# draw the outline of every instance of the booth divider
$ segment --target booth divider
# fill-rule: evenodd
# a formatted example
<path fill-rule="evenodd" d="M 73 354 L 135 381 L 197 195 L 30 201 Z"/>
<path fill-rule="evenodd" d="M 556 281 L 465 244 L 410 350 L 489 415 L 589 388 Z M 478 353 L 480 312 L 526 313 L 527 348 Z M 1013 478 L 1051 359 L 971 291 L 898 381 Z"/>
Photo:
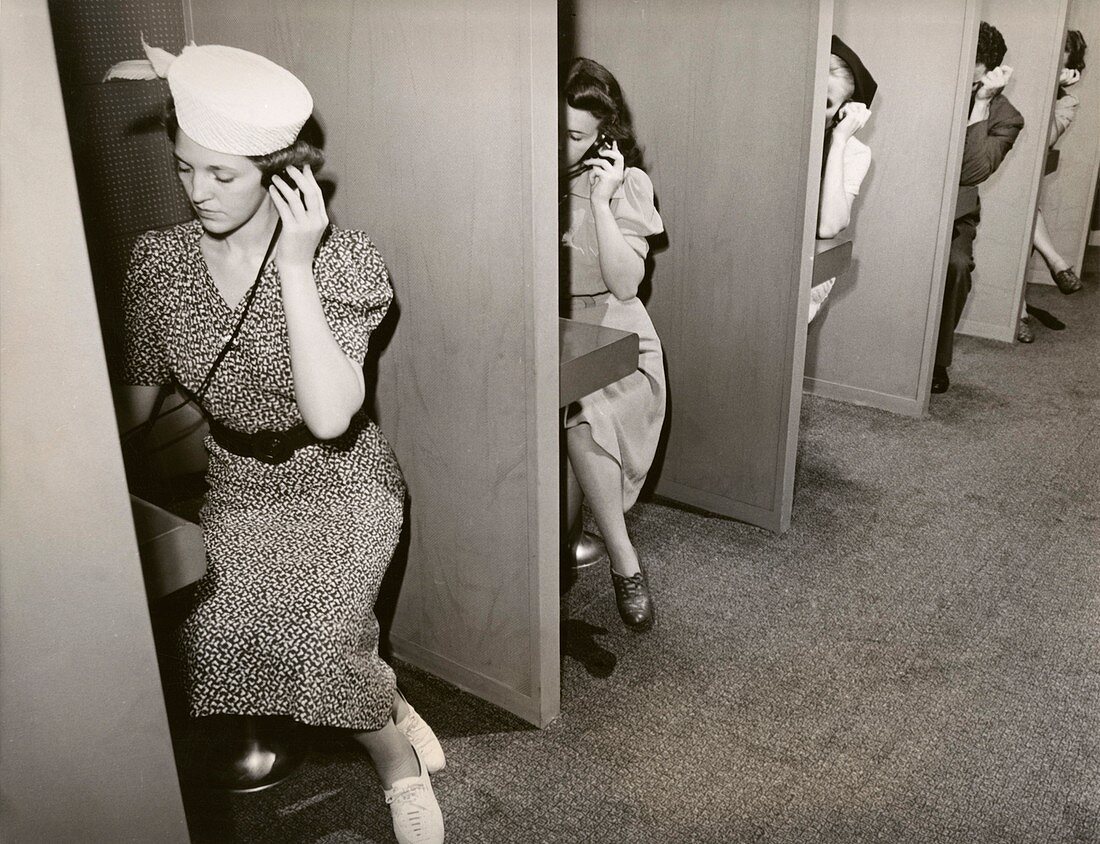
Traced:
<path fill-rule="evenodd" d="M 1087 60 L 1088 66 L 1077 84 L 1067 90 L 1079 100 L 1076 118 L 1054 148 L 1060 155 L 1057 171 L 1050 173 L 1042 180 L 1039 202 L 1050 237 L 1056 249 L 1080 275 L 1088 240 L 1088 230 L 1100 169 L 1100 74 L 1097 63 L 1100 47 L 1100 4 L 1094 0 L 1071 0 L 1066 29 L 1082 31 L 1089 45 Z M 1033 251 L 1028 266 L 1025 282 L 1053 285 L 1053 280 L 1041 256 Z"/>
<path fill-rule="evenodd" d="M 665 444 L 650 475 L 657 495 L 777 531 L 786 530 L 790 520 L 822 145 L 828 45 L 832 29 L 832 0 L 777 0 L 764 4 L 750 0 L 684 4 L 678 0 L 573 0 L 561 17 L 572 22 L 572 51 L 605 64 L 623 85 L 666 227 L 668 247 L 654 251 L 651 284 L 642 293 L 665 351 L 669 396 Z"/>
<path fill-rule="evenodd" d="M 1031 250 L 1039 192 L 1046 163 L 1048 135 L 1062 53 L 1068 0 L 983 0 L 982 17 L 1000 30 L 1009 49 L 1005 60 L 1015 71 L 1004 93 L 1025 119 L 1025 126 L 999 169 L 979 187 L 982 218 L 974 244 L 975 268 L 971 293 L 957 329 L 959 333 L 1014 343 L 1026 271 Z"/>
<path fill-rule="evenodd" d="M 139 561 L 76 182 L 46 1 L 25 0 L 0 7 L 5 42 L 0 62 L 3 186 L 0 196 L 0 260 L 4 274 L 0 318 L 3 352 L 0 356 L 0 486 L 3 566 L 0 594 L 0 728 L 4 740 L 0 784 L 3 838 L 8 841 L 155 841 L 170 844 L 189 841 Z"/>
<path fill-rule="evenodd" d="M 805 390 L 815 395 L 918 417 L 927 409 L 933 356 L 953 224 L 979 17 L 979 0 L 931 0 L 917 4 L 901 0 L 836 0 L 835 32 L 861 57 L 879 84 L 869 121 L 857 136 L 872 149 L 872 165 L 854 205 L 850 234 L 853 245 L 852 267 L 836 284 L 824 309 L 811 326 L 807 343 Z"/>
<path fill-rule="evenodd" d="M 368 231 L 392 271 L 396 302 L 371 343 L 378 357 L 376 417 L 400 460 L 410 493 L 405 542 L 392 566 L 377 609 L 395 655 L 542 726 L 557 715 L 559 706 L 559 543 L 557 179 L 557 30 L 555 0 L 437 0 L 433 2 L 329 0 L 314 4 L 272 4 L 263 0 L 190 0 L 195 41 L 231 43 L 269 56 L 298 74 L 310 89 L 327 139 L 327 169 L 338 182 L 330 208 L 336 223 Z"/>

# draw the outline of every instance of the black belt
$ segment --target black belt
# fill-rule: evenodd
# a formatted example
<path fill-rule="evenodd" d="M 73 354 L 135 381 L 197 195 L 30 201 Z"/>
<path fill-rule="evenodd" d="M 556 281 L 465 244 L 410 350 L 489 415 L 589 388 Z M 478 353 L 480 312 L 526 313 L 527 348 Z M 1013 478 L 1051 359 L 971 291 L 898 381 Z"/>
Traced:
<path fill-rule="evenodd" d="M 324 444 L 344 450 L 354 441 L 364 424 L 358 416 L 353 419 L 348 431 L 336 438 L 324 440 L 313 435 L 305 423 L 301 423 L 287 430 L 279 431 L 264 429 L 249 433 L 234 430 L 213 419 L 209 420 L 210 433 L 217 444 L 230 453 L 256 459 L 269 464 L 280 464 L 290 459 L 298 449 L 313 445 Z"/>

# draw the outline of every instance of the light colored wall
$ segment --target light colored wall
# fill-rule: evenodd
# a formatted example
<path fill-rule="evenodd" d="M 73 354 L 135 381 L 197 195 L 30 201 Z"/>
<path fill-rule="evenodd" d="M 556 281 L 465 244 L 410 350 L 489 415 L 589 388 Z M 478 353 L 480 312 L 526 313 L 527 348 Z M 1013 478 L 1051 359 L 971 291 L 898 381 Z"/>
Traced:
<path fill-rule="evenodd" d="M 1008 47 L 1006 61 L 1015 72 L 1004 93 L 1024 117 L 1026 126 L 998 170 L 978 188 L 981 198 L 981 220 L 974 246 L 976 268 L 970 297 L 957 330 L 961 333 L 1010 342 L 1014 341 L 1027 261 L 1030 253 L 1036 207 L 1047 145 L 1047 135 L 1061 55 L 1067 0 L 983 0 L 982 18 L 1000 29 Z"/>
<path fill-rule="evenodd" d="M 327 136 L 328 172 L 339 184 L 330 210 L 341 225 L 365 229 L 377 243 L 392 273 L 396 296 L 395 331 L 380 355 L 376 406 L 381 427 L 393 445 L 411 490 L 410 545 L 404 570 L 390 638 L 396 654 L 539 724 L 556 716 L 559 696 L 558 587 L 556 44 L 555 5 L 549 0 L 453 0 L 299 3 L 295 2 L 192 0 L 189 5 L 197 43 L 226 43 L 263 53 L 298 74 L 310 89 Z"/>
<path fill-rule="evenodd" d="M 808 330 L 805 389 L 813 394 L 911 415 L 922 415 L 927 408 L 931 370 L 962 150 L 964 112 L 968 107 L 979 1 L 931 0 L 917 4 L 903 0 L 837 0 L 833 30 L 861 57 L 879 85 L 869 122 L 857 136 L 872 148 L 873 163 L 852 211 L 853 264 L 837 281 L 827 305 Z"/>
<path fill-rule="evenodd" d="M 1100 60 L 1100 3 L 1095 0 L 1071 0 L 1067 29 L 1081 31 L 1089 47 L 1086 57 L 1087 66 L 1079 83 L 1069 89 L 1080 101 L 1076 119 L 1056 145 L 1061 152 L 1058 170 L 1042 180 L 1039 204 L 1055 247 L 1068 262 L 1080 272 L 1087 241 L 1087 232 L 1100 163 L 1100 71 L 1096 68 Z M 1053 284 L 1045 263 L 1037 252 L 1033 252 L 1029 262 L 1026 280 L 1030 283 Z"/>
<path fill-rule="evenodd" d="M 16 0 L 4 3 L 0 13 L 5 40 L 0 69 L 0 153 L 5 164 L 0 205 L 0 346 L 0 479 L 2 554 L 0 569 L 0 730 L 3 740 L 0 785 L 5 839 L 14 842 L 186 842 L 188 838 L 172 753 L 119 448 L 45 0 Z"/>
<path fill-rule="evenodd" d="M 778 531 L 789 522 L 804 354 L 805 324 L 822 135 L 815 119 L 815 104 L 824 100 L 824 73 L 832 0 L 787 0 L 765 3 L 729 0 L 685 4 L 676 0 L 575 0 L 575 52 L 605 64 L 620 80 L 631 108 L 668 233 L 669 248 L 657 255 L 648 307 L 665 348 L 670 392 L 667 451 L 655 470 L 659 494 Z"/>

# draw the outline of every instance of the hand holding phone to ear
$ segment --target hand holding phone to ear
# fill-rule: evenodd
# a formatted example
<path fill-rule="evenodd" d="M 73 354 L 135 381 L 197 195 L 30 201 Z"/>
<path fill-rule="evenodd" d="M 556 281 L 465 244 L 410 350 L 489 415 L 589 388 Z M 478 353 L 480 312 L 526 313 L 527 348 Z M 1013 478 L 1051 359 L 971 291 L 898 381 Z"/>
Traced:
<path fill-rule="evenodd" d="M 1064 68 L 1060 73 L 1059 84 L 1062 87 L 1068 87 L 1077 83 L 1080 79 L 1080 71 L 1068 68 Z"/>
<path fill-rule="evenodd" d="M 1002 91 L 1007 84 L 1013 73 L 1013 68 L 1007 65 L 1002 65 L 989 71 L 980 79 L 976 99 L 981 100 L 989 100 Z"/>
<path fill-rule="evenodd" d="M 600 149 L 600 155 L 584 159 L 583 163 L 589 167 L 589 180 L 591 189 L 590 200 L 594 206 L 599 203 L 609 203 L 614 194 L 624 180 L 625 160 L 617 145 L 617 141 L 612 141 L 610 146 Z"/>
<path fill-rule="evenodd" d="M 282 269 L 295 268 L 312 269 L 314 256 L 329 223 L 322 192 L 308 163 L 302 170 L 290 165 L 283 174 L 276 174 L 272 177 L 268 192 L 282 221 L 282 229 L 276 252 L 278 264 Z M 288 184 L 287 177 L 293 180 L 294 184 Z"/>
<path fill-rule="evenodd" d="M 871 111 L 864 103 L 849 101 L 840 108 L 837 113 L 838 121 L 833 131 L 834 136 L 844 140 L 856 134 L 867 122 L 871 115 Z"/>

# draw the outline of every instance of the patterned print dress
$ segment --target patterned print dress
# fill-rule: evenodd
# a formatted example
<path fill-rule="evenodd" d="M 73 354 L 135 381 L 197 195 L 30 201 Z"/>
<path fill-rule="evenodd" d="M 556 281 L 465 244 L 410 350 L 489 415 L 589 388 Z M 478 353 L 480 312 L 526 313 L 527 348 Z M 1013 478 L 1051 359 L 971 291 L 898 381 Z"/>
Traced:
<path fill-rule="evenodd" d="M 287 715 L 303 723 L 365 730 L 381 728 L 389 716 L 394 693 L 394 672 L 377 656 L 378 625 L 372 608 L 399 535 L 406 489 L 394 455 L 376 425 L 366 420 L 341 439 L 302 448 L 276 466 L 228 452 L 207 436 L 209 490 L 200 516 L 207 553 L 207 572 L 198 584 L 196 602 L 180 633 L 191 714 Z M 217 289 L 199 247 L 203 230 L 198 221 L 143 235 L 135 245 L 124 294 L 127 329 L 126 382 L 135 385 L 158 385 L 172 378 L 195 393 L 245 305 L 230 307 Z M 218 421 L 240 431 L 285 430 L 303 421 L 294 399 L 287 331 L 276 264 L 270 261 L 236 343 L 218 369 L 203 404 Z M 393 298 L 384 263 L 368 238 L 361 232 L 333 228 L 319 251 L 313 268 L 323 308 L 336 341 L 353 360 L 362 363 L 370 336 Z"/>

